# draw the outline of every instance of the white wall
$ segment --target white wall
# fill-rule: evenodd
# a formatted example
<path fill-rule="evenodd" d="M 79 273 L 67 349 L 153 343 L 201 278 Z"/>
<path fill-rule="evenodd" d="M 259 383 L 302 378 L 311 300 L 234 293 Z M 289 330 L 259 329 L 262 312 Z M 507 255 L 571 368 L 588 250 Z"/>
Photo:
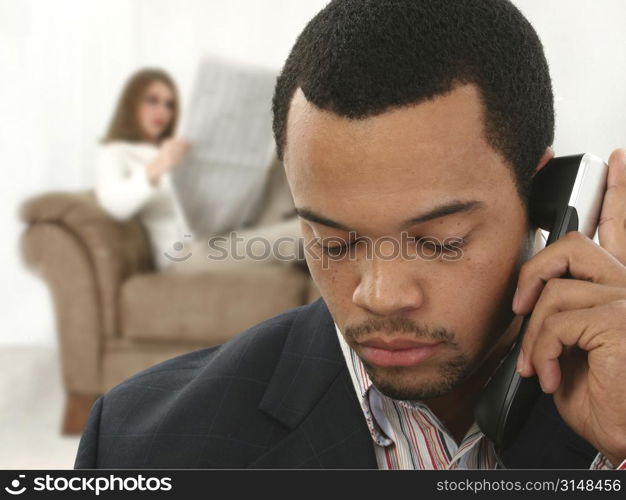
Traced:
<path fill-rule="evenodd" d="M 585 151 L 595 153 L 606 160 L 613 149 L 626 146 L 626 56 L 626 30 L 624 26 L 626 19 L 626 3 L 622 0 L 519 0 L 514 2 L 530 21 L 540 35 L 547 57 L 553 81 L 556 111 L 556 133 L 554 146 L 557 155 L 571 154 Z"/>
<path fill-rule="evenodd" d="M 302 27 L 327 1 L 317 0 L 0 0 L 0 157 L 5 177 L 0 185 L 0 224 L 5 240 L 0 249 L 0 302 L 1 306 L 0 343 L 53 344 L 55 340 L 54 318 L 49 295 L 42 282 L 22 267 L 17 244 L 22 225 L 17 218 L 17 205 L 28 195 L 54 189 L 67 190 L 86 188 L 92 183 L 91 168 L 95 145 L 105 128 L 122 84 L 130 73 L 143 66 L 154 65 L 168 69 L 178 82 L 184 101 L 189 92 L 196 64 L 202 53 L 209 51 L 236 59 L 279 68 Z M 590 151 L 606 159 L 613 148 L 626 145 L 626 121 L 622 110 L 626 109 L 626 63 L 624 59 L 626 4 L 623 0 L 520 0 L 515 2 L 532 22 L 543 40 L 554 82 L 557 116 L 556 154 Z"/>

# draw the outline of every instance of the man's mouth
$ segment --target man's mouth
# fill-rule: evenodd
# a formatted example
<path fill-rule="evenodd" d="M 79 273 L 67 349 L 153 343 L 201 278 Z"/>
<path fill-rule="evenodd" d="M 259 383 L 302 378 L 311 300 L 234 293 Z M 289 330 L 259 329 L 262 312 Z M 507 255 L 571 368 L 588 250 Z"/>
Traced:
<path fill-rule="evenodd" d="M 375 365 L 382 366 L 411 366 L 416 365 L 428 359 L 442 342 L 422 342 L 409 338 L 386 338 L 378 336 L 368 339 L 358 343 L 358 350 L 367 361 Z"/>

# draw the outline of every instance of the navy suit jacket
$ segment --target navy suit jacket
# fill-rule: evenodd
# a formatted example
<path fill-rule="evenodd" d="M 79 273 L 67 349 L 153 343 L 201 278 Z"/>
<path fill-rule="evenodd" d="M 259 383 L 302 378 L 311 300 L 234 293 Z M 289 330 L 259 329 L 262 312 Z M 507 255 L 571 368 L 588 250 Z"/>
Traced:
<path fill-rule="evenodd" d="M 348 468 L 377 468 L 373 442 L 368 430 L 339 345 L 332 317 L 321 296 L 313 303 L 288 310 L 249 329 L 222 345 L 186 353 L 137 373 L 97 399 L 93 406 L 79 445 L 74 467 L 79 469 L 114 468 Z M 557 412 L 550 395 L 542 395 L 519 439 L 501 457 L 506 468 L 588 468 L 597 452 L 565 424 Z"/>

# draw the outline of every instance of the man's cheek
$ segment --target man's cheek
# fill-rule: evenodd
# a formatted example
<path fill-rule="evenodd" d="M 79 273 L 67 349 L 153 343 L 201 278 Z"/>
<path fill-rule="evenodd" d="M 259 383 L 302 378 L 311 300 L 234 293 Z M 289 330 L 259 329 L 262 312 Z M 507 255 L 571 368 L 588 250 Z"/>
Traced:
<path fill-rule="evenodd" d="M 322 259 L 314 258 L 311 256 L 307 256 L 307 262 L 311 276 L 321 293 L 327 301 L 333 300 L 334 296 L 342 294 L 349 284 L 346 280 L 346 275 L 345 270 L 342 270 L 340 265 L 336 262 L 326 266 Z"/>

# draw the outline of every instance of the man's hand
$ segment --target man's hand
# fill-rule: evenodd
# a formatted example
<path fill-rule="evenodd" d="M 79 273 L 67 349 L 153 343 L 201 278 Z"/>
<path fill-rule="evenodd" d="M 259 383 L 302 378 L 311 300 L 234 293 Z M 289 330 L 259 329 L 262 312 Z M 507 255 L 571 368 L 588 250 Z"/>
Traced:
<path fill-rule="evenodd" d="M 532 312 L 518 361 L 518 371 L 523 377 L 537 374 L 544 393 L 553 393 L 555 404 L 562 418 L 573 430 L 600 451 L 616 466 L 626 458 L 626 149 L 618 149 L 610 156 L 608 179 L 599 225 L 599 246 L 580 232 L 572 232 L 540 251 L 522 266 L 513 311 L 522 315 Z M 567 271 L 574 279 L 560 279 Z"/>

